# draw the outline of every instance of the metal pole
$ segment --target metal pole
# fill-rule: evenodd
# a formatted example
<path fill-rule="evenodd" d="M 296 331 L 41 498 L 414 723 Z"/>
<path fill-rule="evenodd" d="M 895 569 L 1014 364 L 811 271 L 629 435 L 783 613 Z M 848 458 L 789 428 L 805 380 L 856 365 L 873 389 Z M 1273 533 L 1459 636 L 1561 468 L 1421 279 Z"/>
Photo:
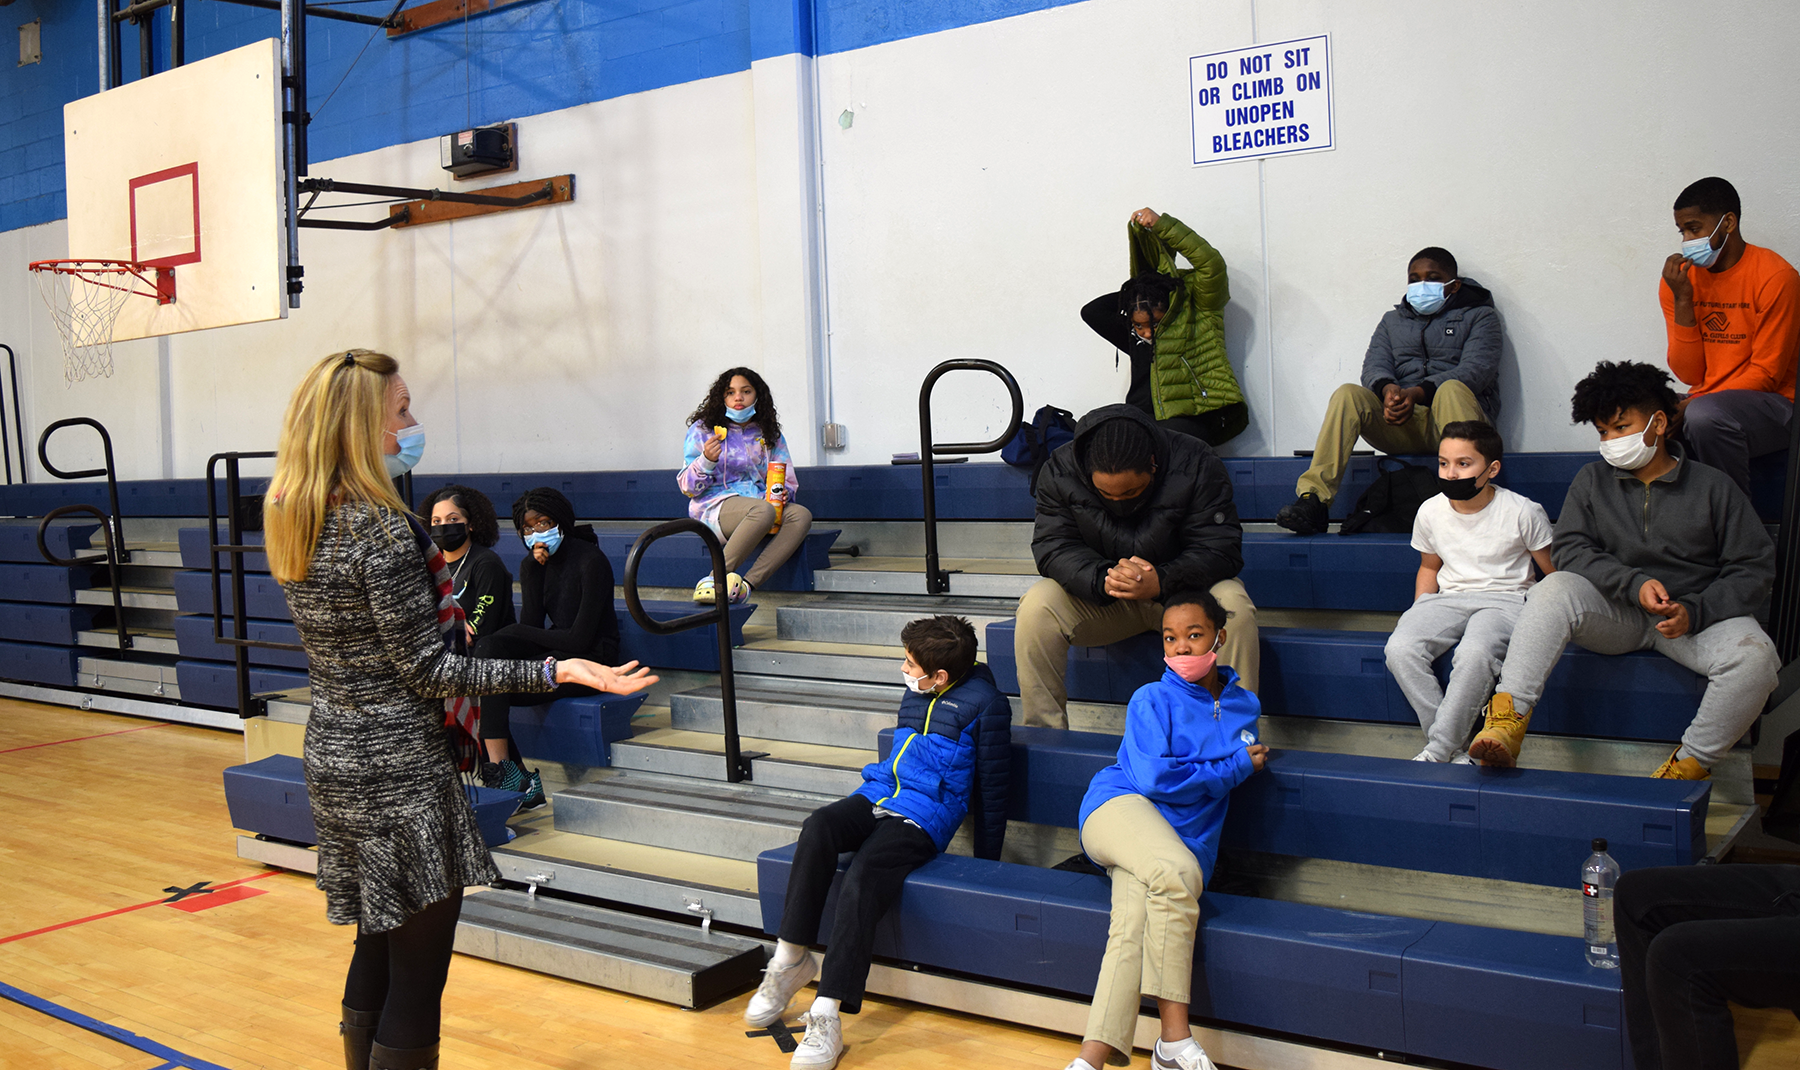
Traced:
<path fill-rule="evenodd" d="M 232 546 L 241 546 L 242 531 L 240 509 L 239 461 L 235 455 L 229 455 L 226 462 L 226 478 L 228 537 Z M 233 592 L 233 638 L 241 640 L 247 638 L 248 634 L 243 554 L 233 553 L 231 557 L 231 572 Z M 251 718 L 253 701 L 249 679 L 249 662 L 248 647 L 234 644 L 234 664 L 239 713 L 242 718 Z"/>
<path fill-rule="evenodd" d="M 114 0 L 98 0 L 98 38 L 97 42 L 98 62 L 98 82 L 100 91 L 111 89 L 117 84 L 115 47 L 116 31 L 112 17 Z"/>
<path fill-rule="evenodd" d="M 154 72 L 152 42 L 153 14 L 145 13 L 132 20 L 137 25 L 139 41 L 140 80 L 150 78 Z"/>
<path fill-rule="evenodd" d="M 951 572 L 940 567 L 936 526 L 935 489 L 933 455 L 939 452 L 947 455 L 988 453 L 1000 451 L 1017 433 L 1023 418 L 1022 394 L 1015 379 L 1008 370 L 998 363 L 983 359 L 955 359 L 939 363 L 929 372 L 921 387 L 919 402 L 920 422 L 920 465 L 922 476 L 922 508 L 925 533 L 927 594 L 949 594 Z M 956 370 L 984 371 L 999 378 L 1008 390 L 1012 412 L 1007 425 L 1000 435 L 989 442 L 934 444 L 931 417 L 931 395 L 936 383 L 943 375 Z"/>
<path fill-rule="evenodd" d="M 185 0 L 172 0 L 170 7 L 170 69 L 177 68 L 185 64 Z"/>
<path fill-rule="evenodd" d="M 298 250 L 298 173 L 297 119 L 304 102 L 296 105 L 295 78 L 295 45 L 296 25 L 304 22 L 304 16 L 296 13 L 300 0 L 281 0 L 281 37 L 283 78 L 282 95 L 284 116 L 283 139 L 286 216 L 286 279 L 289 308 L 301 307 L 302 271 Z"/>

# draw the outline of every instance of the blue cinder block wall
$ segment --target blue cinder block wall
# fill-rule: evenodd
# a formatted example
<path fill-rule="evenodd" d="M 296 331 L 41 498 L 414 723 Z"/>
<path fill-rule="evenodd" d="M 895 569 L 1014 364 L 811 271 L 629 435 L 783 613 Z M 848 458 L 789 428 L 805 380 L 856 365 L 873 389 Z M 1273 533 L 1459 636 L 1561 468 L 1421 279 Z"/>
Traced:
<path fill-rule="evenodd" d="M 1069 0 L 532 0 L 392 40 L 376 28 L 319 18 L 309 22 L 310 158 L 327 160 L 494 123 L 749 69 L 752 60 L 792 54 L 834 53 L 1077 2 Z M 21 0 L 4 8 L 0 26 L 13 27 L 41 18 L 42 62 L 23 67 L 0 62 L 0 143 L 12 150 L 0 155 L 0 232 L 65 217 L 62 105 L 99 91 L 95 6 L 70 0 Z M 279 34 L 279 13 L 207 0 L 189 0 L 186 57 L 191 62 Z M 129 82 L 139 77 L 138 28 L 126 23 L 121 30 L 122 75 Z M 167 9 L 154 14 L 151 29 L 158 72 L 166 68 L 168 53 Z M 363 5 L 355 10 L 371 14 L 384 5 Z"/>

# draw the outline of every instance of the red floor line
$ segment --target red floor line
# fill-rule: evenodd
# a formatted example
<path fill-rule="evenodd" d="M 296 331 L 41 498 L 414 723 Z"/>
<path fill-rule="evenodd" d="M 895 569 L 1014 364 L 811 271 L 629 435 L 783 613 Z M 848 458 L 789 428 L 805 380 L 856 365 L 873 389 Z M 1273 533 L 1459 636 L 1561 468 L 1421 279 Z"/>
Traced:
<path fill-rule="evenodd" d="M 0 945 L 51 932 L 166 903 L 167 899 L 158 899 L 86 917 L 63 922 L 26 932 L 0 938 Z M 215 891 L 283 874 L 283 870 L 272 870 L 214 886 Z"/>
<path fill-rule="evenodd" d="M 142 731 L 156 728 L 168 726 L 174 722 L 161 722 L 137 727 L 130 729 L 92 735 L 4 749 L 0 749 L 1 754 L 68 743 Z"/>

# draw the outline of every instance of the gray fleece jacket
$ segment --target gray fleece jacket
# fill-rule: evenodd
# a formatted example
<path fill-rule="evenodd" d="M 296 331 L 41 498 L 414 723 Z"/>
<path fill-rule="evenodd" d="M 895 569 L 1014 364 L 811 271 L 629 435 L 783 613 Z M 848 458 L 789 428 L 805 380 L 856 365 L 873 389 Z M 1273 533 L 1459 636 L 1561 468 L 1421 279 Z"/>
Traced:
<path fill-rule="evenodd" d="M 1688 608 L 1693 633 L 1725 619 L 1753 615 L 1769 595 L 1774 577 L 1775 547 L 1746 495 L 1723 472 L 1681 458 L 1674 469 L 1646 485 L 1629 472 L 1599 460 L 1582 468 L 1573 479 L 1556 526 L 1551 556 L 1556 567 L 1586 577 L 1610 600 L 1635 606 L 1643 583 L 1653 578 L 1662 582 L 1672 598 Z"/>

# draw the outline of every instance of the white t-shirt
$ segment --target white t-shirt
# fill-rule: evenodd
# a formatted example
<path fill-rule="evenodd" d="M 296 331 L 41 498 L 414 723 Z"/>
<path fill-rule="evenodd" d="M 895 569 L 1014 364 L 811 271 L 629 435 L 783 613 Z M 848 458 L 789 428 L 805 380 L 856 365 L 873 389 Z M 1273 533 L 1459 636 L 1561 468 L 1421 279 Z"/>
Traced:
<path fill-rule="evenodd" d="M 1530 553 L 1550 546 L 1554 532 L 1544 509 L 1535 501 L 1496 485 L 1489 505 L 1474 514 L 1458 513 L 1441 493 L 1429 499 L 1418 509 L 1411 542 L 1413 549 L 1438 556 L 1444 561 L 1437 580 L 1440 593 L 1492 592 L 1523 592 L 1535 582 Z"/>

